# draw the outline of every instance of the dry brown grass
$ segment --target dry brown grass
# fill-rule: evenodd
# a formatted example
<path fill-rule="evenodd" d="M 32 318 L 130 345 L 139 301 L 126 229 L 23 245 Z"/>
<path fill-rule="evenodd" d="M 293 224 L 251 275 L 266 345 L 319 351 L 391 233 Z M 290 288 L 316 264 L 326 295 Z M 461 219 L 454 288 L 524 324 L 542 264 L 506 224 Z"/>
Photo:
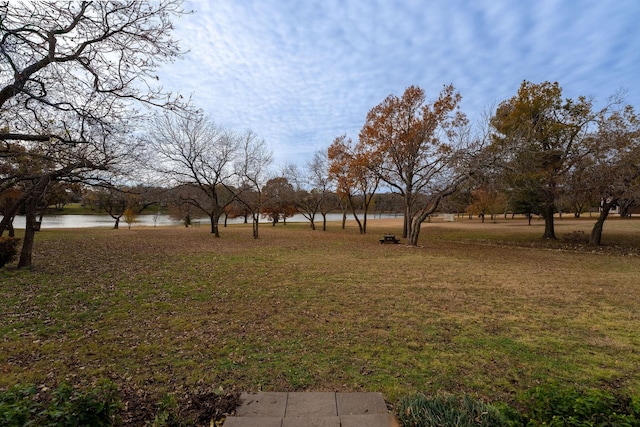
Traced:
<path fill-rule="evenodd" d="M 406 393 L 443 391 L 472 393 L 491 400 L 507 400 L 531 386 L 550 381 L 622 389 L 632 394 L 640 393 L 640 320 L 640 260 L 635 246 L 625 245 L 640 236 L 639 221 L 612 221 L 605 226 L 605 251 L 540 240 L 542 224 L 527 225 L 522 221 L 437 223 L 425 224 L 420 247 L 378 244 L 379 237 L 389 232 L 400 236 L 401 220 L 371 220 L 368 235 L 359 235 L 353 223 L 345 231 L 331 223 L 327 232 L 312 231 L 302 224 L 261 228 L 262 238 L 253 241 L 250 227 L 242 225 L 222 229 L 222 239 L 212 238 L 206 227 L 161 229 L 45 231 L 38 235 L 34 271 L 0 270 L 0 337 L 0 387 L 27 382 L 50 384 L 66 379 L 76 383 L 104 376 L 153 395 L 206 385 L 231 390 L 380 390 L 392 401 Z M 558 222 L 558 235 L 591 228 L 592 220 L 563 220 Z"/>

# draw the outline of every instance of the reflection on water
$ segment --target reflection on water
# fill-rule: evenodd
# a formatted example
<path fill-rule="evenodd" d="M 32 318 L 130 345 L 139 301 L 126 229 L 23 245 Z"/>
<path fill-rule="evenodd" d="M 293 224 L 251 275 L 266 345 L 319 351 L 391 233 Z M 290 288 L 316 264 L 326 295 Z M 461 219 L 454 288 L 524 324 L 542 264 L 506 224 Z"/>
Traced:
<path fill-rule="evenodd" d="M 48 216 L 44 216 L 41 228 L 81 228 L 104 227 L 114 227 L 115 220 L 107 215 L 52 215 Z M 139 215 L 131 227 L 138 227 L 143 226 L 148 227 L 159 226 L 178 225 L 182 222 L 171 219 L 168 215 Z M 14 228 L 25 228 L 25 216 L 16 216 L 14 223 Z M 287 222 L 309 222 L 302 214 L 297 214 L 292 217 L 287 218 Z M 327 221 L 340 221 L 343 215 L 339 213 L 331 213 L 327 215 Z M 208 217 L 194 220 L 195 227 L 199 224 L 204 225 L 210 224 Z M 377 214 L 368 216 L 371 218 L 386 218 L 397 217 L 397 215 Z M 236 218 L 227 220 L 231 224 L 244 222 L 244 218 Z M 128 224 L 121 217 L 120 222 L 120 228 L 127 228 Z M 317 215 L 315 219 L 317 225 L 322 223 L 322 215 Z M 265 223 L 269 223 L 269 219 L 261 218 L 261 222 Z M 222 225 L 225 217 L 221 217 L 220 224 Z M 347 219 L 353 218 L 350 214 Z"/>
<path fill-rule="evenodd" d="M 107 215 L 54 215 L 46 216 L 43 217 L 41 228 L 81 228 L 104 227 L 113 227 L 115 223 L 114 219 Z M 136 222 L 132 224 L 132 227 L 139 226 L 162 226 L 179 224 L 179 222 L 171 219 L 168 215 L 154 216 L 156 215 L 141 215 L 136 218 Z M 14 228 L 25 228 L 25 216 L 16 216 L 14 223 Z M 120 220 L 120 227 L 126 228 L 128 225 L 122 217 Z"/>

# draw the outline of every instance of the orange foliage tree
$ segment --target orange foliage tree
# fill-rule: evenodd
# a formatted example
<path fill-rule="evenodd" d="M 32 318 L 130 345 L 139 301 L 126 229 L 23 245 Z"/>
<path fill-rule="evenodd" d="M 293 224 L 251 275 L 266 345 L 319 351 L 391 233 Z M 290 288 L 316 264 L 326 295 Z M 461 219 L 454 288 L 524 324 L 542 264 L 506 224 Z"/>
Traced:
<path fill-rule="evenodd" d="M 374 172 L 372 153 L 365 151 L 362 144 L 354 144 L 352 140 L 344 135 L 336 138 L 328 150 L 329 168 L 329 176 L 336 184 L 336 191 L 339 197 L 345 199 L 359 227 L 360 234 L 366 233 L 367 217 L 368 211 L 380 182 L 380 175 Z M 361 195 L 362 199 L 363 220 L 361 222 L 357 213 L 354 199 L 357 195 Z"/>
<path fill-rule="evenodd" d="M 505 210 L 507 200 L 504 192 L 497 188 L 486 184 L 478 187 L 472 190 L 472 195 L 473 201 L 467 208 L 467 213 L 480 216 L 483 223 L 485 219 L 485 215 L 489 214 L 492 221 L 499 209 Z"/>
<path fill-rule="evenodd" d="M 284 177 L 277 177 L 268 180 L 262 190 L 264 198 L 262 206 L 261 214 L 271 220 L 273 227 L 281 220 L 286 224 L 286 218 L 293 216 L 297 213 L 294 197 L 295 197 L 295 191 L 292 184 Z"/>
<path fill-rule="evenodd" d="M 416 86 L 409 86 L 401 97 L 390 95 L 368 113 L 365 124 L 360 133 L 360 143 L 364 149 L 371 169 L 394 191 L 399 193 L 404 199 L 404 220 L 403 237 L 409 238 L 409 244 L 417 245 L 421 223 L 437 209 L 441 201 L 446 197 L 454 193 L 457 188 L 468 176 L 468 170 L 461 168 L 464 150 L 461 144 L 466 134 L 467 119 L 463 113 L 459 111 L 460 95 L 452 85 L 446 85 L 434 102 L 427 102 L 423 89 Z"/>

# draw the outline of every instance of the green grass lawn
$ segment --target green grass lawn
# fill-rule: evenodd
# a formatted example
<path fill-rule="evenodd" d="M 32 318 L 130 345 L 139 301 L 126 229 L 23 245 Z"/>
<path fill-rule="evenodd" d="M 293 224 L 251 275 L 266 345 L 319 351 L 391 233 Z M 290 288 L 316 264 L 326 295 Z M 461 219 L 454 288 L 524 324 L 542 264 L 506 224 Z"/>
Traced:
<path fill-rule="evenodd" d="M 488 401 L 512 401 L 514 396 L 534 386 L 554 382 L 640 394 L 640 220 L 612 221 L 605 225 L 605 250 L 585 249 L 569 243 L 542 241 L 542 223 L 527 226 L 523 221 L 436 223 L 424 225 L 420 247 L 378 244 L 379 237 L 389 232 L 400 236 L 401 220 L 369 220 L 369 234 L 360 236 L 352 222 L 345 231 L 332 222 L 326 232 L 310 230 L 304 223 L 262 227 L 260 240 L 251 239 L 251 226 L 236 225 L 223 229 L 219 240 L 208 233 L 208 227 L 58 230 L 44 230 L 37 235 L 33 270 L 0 269 L 0 389 L 20 382 L 50 385 L 64 381 L 81 384 L 105 377 L 155 396 L 206 385 L 227 390 L 302 390 L 379 391 L 392 402 L 407 394 L 445 392 L 472 394 Z M 590 229 L 593 220 L 558 220 L 557 234 Z"/>

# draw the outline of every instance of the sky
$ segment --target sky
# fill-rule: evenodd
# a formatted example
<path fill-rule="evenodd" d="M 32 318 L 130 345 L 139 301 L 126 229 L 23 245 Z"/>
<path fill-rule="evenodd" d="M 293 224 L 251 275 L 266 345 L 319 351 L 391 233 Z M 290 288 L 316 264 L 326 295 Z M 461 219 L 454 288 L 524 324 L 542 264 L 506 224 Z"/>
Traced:
<path fill-rule="evenodd" d="M 195 106 L 203 110 L 219 126 L 240 132 L 251 129 L 271 147 L 276 169 L 292 163 L 302 167 L 319 151 L 325 151 L 335 138 L 344 134 L 356 140 L 369 111 L 391 94 L 400 96 L 408 86 L 415 85 L 425 90 L 428 101 L 435 100 L 444 85 L 452 84 L 462 96 L 461 109 L 473 124 L 477 124 L 501 102 L 514 96 L 523 80 L 536 83 L 557 81 L 563 89 L 563 97 L 574 98 L 582 95 L 593 97 L 596 106 L 603 106 L 611 95 L 621 90 L 627 91 L 625 101 L 640 110 L 640 1 L 636 0 L 341 0 L 204 0 L 185 2 L 184 8 L 195 12 L 175 19 L 175 36 L 189 52 L 180 60 L 162 67 L 158 74 L 165 89 L 191 96 Z"/>

